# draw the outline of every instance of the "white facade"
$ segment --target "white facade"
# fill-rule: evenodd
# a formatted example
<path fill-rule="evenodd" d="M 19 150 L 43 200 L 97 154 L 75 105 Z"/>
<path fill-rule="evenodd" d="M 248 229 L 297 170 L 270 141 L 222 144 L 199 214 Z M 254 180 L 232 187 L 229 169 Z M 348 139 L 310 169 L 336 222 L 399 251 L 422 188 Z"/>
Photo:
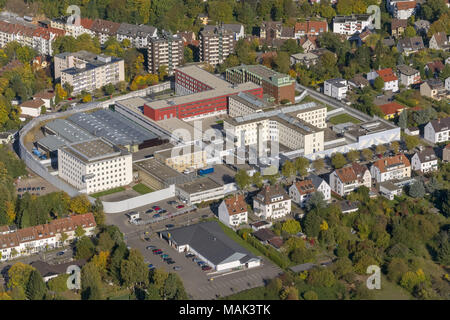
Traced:
<path fill-rule="evenodd" d="M 229 206 L 228 208 L 225 199 L 220 205 L 218 209 L 218 214 L 219 220 L 227 226 L 230 227 L 236 227 L 242 224 L 244 224 L 248 222 L 248 214 L 247 210 L 240 212 L 236 213 L 230 212 Z"/>
<path fill-rule="evenodd" d="M 371 26 L 371 22 L 370 15 L 354 15 L 350 16 L 336 16 L 333 20 L 333 32 L 335 33 L 342 34 L 350 36 L 355 34 L 357 32 L 361 33 L 364 29 Z"/>
<path fill-rule="evenodd" d="M 398 179 L 402 179 L 411 177 L 411 166 L 405 155 L 400 155 L 389 158 L 377 160 L 371 167 L 371 172 L 372 176 L 378 183 L 391 180 Z"/>
<path fill-rule="evenodd" d="M 253 209 L 255 215 L 264 219 L 276 219 L 281 218 L 287 215 L 291 212 L 291 200 L 284 191 L 278 192 L 272 191 L 279 186 L 267 186 L 263 188 L 270 188 L 267 190 L 273 190 L 268 192 L 261 191 L 253 200 Z"/>
<path fill-rule="evenodd" d="M 411 165 L 413 170 L 420 171 L 424 173 L 425 173 L 438 170 L 438 160 L 436 156 L 427 158 L 423 157 L 423 161 L 422 162 L 420 155 L 419 157 L 419 153 L 415 153 L 412 158 L 411 161 Z"/>
<path fill-rule="evenodd" d="M 364 186 L 370 189 L 372 176 L 370 171 L 366 168 L 363 167 L 360 171 L 356 171 L 353 167 L 343 167 L 345 168 L 338 169 L 332 172 L 329 177 L 330 185 L 331 190 L 341 196 L 344 196 L 352 192 L 359 187 Z"/>
<path fill-rule="evenodd" d="M 449 77 L 445 79 L 445 88 L 449 93 L 450 91 L 450 77 Z"/>
<path fill-rule="evenodd" d="M 348 87 L 347 80 L 343 79 L 329 79 L 331 80 L 326 80 L 324 83 L 324 94 L 336 99 L 341 100 L 345 98 L 346 98 L 346 94 L 348 90 Z"/>
<path fill-rule="evenodd" d="M 132 182 L 132 155 L 124 150 L 120 150 L 101 139 L 96 139 L 85 142 L 75 143 L 58 150 L 58 176 L 82 192 L 88 194 L 127 185 Z M 99 155 L 87 156 L 83 152 L 81 148 L 105 148 L 105 145 L 109 145 L 106 153 Z"/>
<path fill-rule="evenodd" d="M 435 143 L 445 142 L 449 140 L 450 138 L 449 134 L 450 128 L 449 124 L 450 120 L 450 118 L 445 118 L 447 119 L 442 119 L 434 120 L 431 122 L 427 123 L 427 124 L 424 128 L 424 139 L 430 142 Z M 441 126 L 441 121 L 443 122 Z"/>

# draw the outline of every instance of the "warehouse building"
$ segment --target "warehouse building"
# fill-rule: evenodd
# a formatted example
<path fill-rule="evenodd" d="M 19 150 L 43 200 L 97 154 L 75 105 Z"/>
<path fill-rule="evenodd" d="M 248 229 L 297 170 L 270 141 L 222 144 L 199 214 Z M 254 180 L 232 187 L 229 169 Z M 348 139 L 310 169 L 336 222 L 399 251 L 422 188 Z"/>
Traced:
<path fill-rule="evenodd" d="M 255 256 L 228 237 L 222 230 L 218 223 L 214 221 L 209 221 L 175 229 L 168 231 L 164 231 L 160 233 L 160 237 L 167 240 L 172 247 L 179 252 L 191 252 L 204 261 L 216 271 L 225 271 L 235 269 L 250 269 L 261 265 L 261 259 Z"/>
<path fill-rule="evenodd" d="M 204 177 L 182 184 L 176 185 L 175 193 L 182 201 L 190 205 L 203 202 L 220 199 L 225 196 L 225 190 L 224 185 L 217 182 L 208 177 Z"/>

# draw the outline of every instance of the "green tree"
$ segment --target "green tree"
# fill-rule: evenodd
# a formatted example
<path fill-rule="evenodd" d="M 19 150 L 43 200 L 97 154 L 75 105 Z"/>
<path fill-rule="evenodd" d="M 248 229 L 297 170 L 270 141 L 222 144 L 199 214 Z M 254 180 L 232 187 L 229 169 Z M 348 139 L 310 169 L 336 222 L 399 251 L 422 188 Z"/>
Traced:
<path fill-rule="evenodd" d="M 396 154 L 399 152 L 400 146 L 398 142 L 397 141 L 393 141 L 390 146 L 392 151 Z"/>
<path fill-rule="evenodd" d="M 95 249 L 94 245 L 89 237 L 85 236 L 83 236 L 77 240 L 76 245 L 76 256 L 75 254 L 76 259 L 87 259 L 91 258 L 94 254 L 95 253 Z"/>
<path fill-rule="evenodd" d="M 376 77 L 373 83 L 373 85 L 374 89 L 380 91 L 378 90 L 382 90 L 384 87 L 384 80 L 380 77 Z"/>
<path fill-rule="evenodd" d="M 342 168 L 347 162 L 346 158 L 340 153 L 335 153 L 331 158 L 331 162 L 334 168 L 337 169 Z"/>
<path fill-rule="evenodd" d="M 420 144 L 420 141 L 418 137 L 417 136 L 413 136 L 405 135 L 403 138 L 404 141 L 407 149 L 410 151 L 411 151 L 415 148 Z"/>
<path fill-rule="evenodd" d="M 29 300 L 41 300 L 43 299 L 46 292 L 46 286 L 43 279 L 41 275 L 37 270 L 33 270 L 30 275 L 30 278 L 27 285 L 26 290 L 26 294 Z"/>
<path fill-rule="evenodd" d="M 57 292 L 63 292 L 68 290 L 67 285 L 67 281 L 69 277 L 69 274 L 61 274 L 54 278 L 50 279 L 47 283 L 48 288 L 50 291 Z"/>
<path fill-rule="evenodd" d="M 282 167 L 282 173 L 286 178 L 290 178 L 295 175 L 295 170 L 296 172 L 294 165 L 291 161 L 287 160 L 286 160 Z"/>
<path fill-rule="evenodd" d="M 75 236 L 78 238 L 82 237 L 86 232 L 81 225 L 78 225 L 75 230 Z"/>
<path fill-rule="evenodd" d="M 319 210 L 326 207 L 326 203 L 324 199 L 324 196 L 322 192 L 317 191 L 313 193 L 307 201 L 306 204 L 306 208 L 308 212 L 314 209 L 318 209 Z"/>
<path fill-rule="evenodd" d="M 290 57 L 288 53 L 286 52 L 279 52 L 275 58 L 274 61 L 275 65 L 275 69 L 279 72 L 287 74 L 289 72 L 290 66 Z"/>
<path fill-rule="evenodd" d="M 318 300 L 318 296 L 316 292 L 311 290 L 308 290 L 310 291 L 306 291 L 303 295 L 303 298 L 306 300 Z"/>
<path fill-rule="evenodd" d="M 413 26 L 407 26 L 405 30 L 405 36 L 408 37 L 414 37 L 416 36 L 416 32 Z"/>
<path fill-rule="evenodd" d="M 387 267 L 387 276 L 389 280 L 395 283 L 399 283 L 401 279 L 403 274 L 405 274 L 408 270 L 408 266 L 406 262 L 403 259 L 399 258 L 393 258 L 389 263 Z"/>
<path fill-rule="evenodd" d="M 366 161 L 370 161 L 372 159 L 373 155 L 373 153 L 371 149 L 367 148 L 362 150 L 362 154 L 364 158 Z"/>
<path fill-rule="evenodd" d="M 317 171 L 319 171 L 323 169 L 325 165 L 324 160 L 321 158 L 317 158 L 319 159 L 314 160 L 312 164 L 314 169 Z"/>
<path fill-rule="evenodd" d="M 194 61 L 194 58 L 192 49 L 186 46 L 185 48 L 184 46 L 184 63 L 189 63 Z"/>
<path fill-rule="evenodd" d="M 303 157 L 300 157 L 295 159 L 294 164 L 295 168 L 300 176 L 304 177 L 305 176 L 308 174 L 309 162 L 309 160 Z"/>
<path fill-rule="evenodd" d="M 20 287 L 25 290 L 29 281 L 32 271 L 36 270 L 31 266 L 20 262 L 16 262 L 8 271 L 8 286 L 9 288 Z"/>
<path fill-rule="evenodd" d="M 84 265 L 81 271 L 81 296 L 83 300 L 102 300 L 102 294 L 100 289 L 101 287 L 101 276 L 99 271 L 97 267 L 91 262 Z"/>
<path fill-rule="evenodd" d="M 376 150 L 375 150 L 377 154 L 384 154 L 386 151 L 386 147 L 383 145 L 381 144 L 376 146 Z"/>
<path fill-rule="evenodd" d="M 322 222 L 322 219 L 317 212 L 313 211 L 312 211 L 308 213 L 304 219 L 304 228 L 303 228 L 306 234 L 310 237 L 317 237 L 320 231 L 320 226 Z"/>
<path fill-rule="evenodd" d="M 142 255 L 138 250 L 133 249 L 130 250 L 128 258 L 124 261 L 122 261 L 120 274 L 124 284 L 128 287 L 144 284 L 144 285 L 148 283 L 148 274 L 149 274 L 147 265 L 145 264 L 144 259 Z"/>
<path fill-rule="evenodd" d="M 425 188 L 422 182 L 418 180 L 416 180 L 413 184 L 409 186 L 408 193 L 411 197 L 416 198 L 423 198 L 425 194 Z"/>
<path fill-rule="evenodd" d="M 353 162 L 360 159 L 360 152 L 357 150 L 353 150 L 349 151 L 346 155 L 347 159 L 351 162 Z"/>
<path fill-rule="evenodd" d="M 263 185 L 263 180 L 260 172 L 255 172 L 252 177 L 252 182 L 256 187 L 261 188 Z"/>
<path fill-rule="evenodd" d="M 250 184 L 250 178 L 246 171 L 242 169 L 238 171 L 235 176 L 235 181 L 239 188 L 243 190 Z"/>
<path fill-rule="evenodd" d="M 301 227 L 299 222 L 293 219 L 287 219 L 282 225 L 282 231 L 286 232 L 289 234 L 296 234 L 300 232 L 301 232 Z"/>

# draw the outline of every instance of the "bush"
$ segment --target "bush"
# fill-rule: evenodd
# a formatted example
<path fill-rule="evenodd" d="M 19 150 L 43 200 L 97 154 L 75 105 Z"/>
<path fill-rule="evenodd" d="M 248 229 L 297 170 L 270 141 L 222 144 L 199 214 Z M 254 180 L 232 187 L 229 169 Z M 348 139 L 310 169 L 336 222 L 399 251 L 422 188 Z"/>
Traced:
<path fill-rule="evenodd" d="M 316 292 L 309 290 L 311 291 L 308 291 L 303 294 L 303 298 L 306 300 L 318 300 L 318 296 Z"/>

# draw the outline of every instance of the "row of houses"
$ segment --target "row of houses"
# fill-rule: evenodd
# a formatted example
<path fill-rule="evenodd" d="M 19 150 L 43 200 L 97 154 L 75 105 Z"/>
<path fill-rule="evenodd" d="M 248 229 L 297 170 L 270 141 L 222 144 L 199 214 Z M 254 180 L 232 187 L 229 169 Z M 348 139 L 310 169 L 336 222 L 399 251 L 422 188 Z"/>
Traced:
<path fill-rule="evenodd" d="M 68 243 L 72 240 L 76 238 L 76 230 L 81 227 L 85 231 L 84 235 L 88 236 L 92 235 L 96 227 L 96 223 L 92 213 L 78 215 L 72 215 L 68 217 L 54 220 L 46 224 L 20 229 L 11 228 L 6 226 L 0 227 L 0 261 L 5 261 L 10 259 L 60 247 Z"/>

